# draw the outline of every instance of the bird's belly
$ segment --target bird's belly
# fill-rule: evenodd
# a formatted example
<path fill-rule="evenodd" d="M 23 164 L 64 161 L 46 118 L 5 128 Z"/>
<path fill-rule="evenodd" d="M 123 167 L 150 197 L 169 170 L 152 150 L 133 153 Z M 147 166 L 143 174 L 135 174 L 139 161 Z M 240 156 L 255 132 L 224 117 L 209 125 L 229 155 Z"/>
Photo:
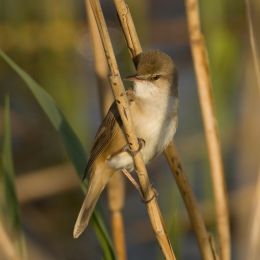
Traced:
<path fill-rule="evenodd" d="M 149 107 L 146 111 L 141 114 L 133 110 L 131 112 L 133 120 L 133 124 L 135 131 L 137 137 L 145 140 L 145 144 L 141 151 L 145 164 L 149 162 L 152 158 L 161 153 L 166 147 L 172 139 L 175 133 L 177 124 L 177 109 L 178 105 L 177 101 L 173 100 L 168 104 L 167 108 L 163 108 L 154 106 Z M 119 169 L 126 168 L 130 170 L 134 169 L 132 156 L 127 152 L 122 152 L 114 156 L 109 159 L 108 164 L 115 169 Z"/>
<path fill-rule="evenodd" d="M 169 115 L 164 118 L 159 117 L 148 120 L 144 123 L 142 128 L 136 128 L 136 136 L 145 140 L 145 145 L 142 150 L 143 160 L 144 158 L 145 163 L 149 162 L 152 158 L 156 156 L 162 152 L 172 139 L 174 135 L 176 130 L 177 120 L 176 116 Z"/>

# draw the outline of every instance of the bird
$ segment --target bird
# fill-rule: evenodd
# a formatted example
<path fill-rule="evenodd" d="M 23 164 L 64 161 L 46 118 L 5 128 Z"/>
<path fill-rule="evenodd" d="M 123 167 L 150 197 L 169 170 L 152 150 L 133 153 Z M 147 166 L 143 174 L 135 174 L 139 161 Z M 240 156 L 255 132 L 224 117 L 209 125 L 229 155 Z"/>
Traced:
<path fill-rule="evenodd" d="M 162 152 L 172 140 L 177 128 L 179 100 L 178 95 L 178 74 L 176 66 L 171 57 L 162 51 L 156 50 L 150 50 L 142 52 L 137 58 L 136 74 L 125 78 L 133 83 L 132 89 L 126 91 L 135 134 L 138 138 L 141 148 L 140 150 L 145 164 L 149 163 L 151 160 Z M 97 202 L 103 190 L 113 174 L 122 174 L 120 170 L 125 169 L 130 172 L 134 170 L 133 156 L 129 151 L 126 138 L 123 129 L 123 125 L 117 107 L 115 100 L 103 120 L 98 130 L 91 150 L 89 159 L 86 167 L 85 174 L 89 174 L 87 191 L 81 208 L 74 226 L 73 237 L 78 238 L 86 228 L 88 224 Z"/>

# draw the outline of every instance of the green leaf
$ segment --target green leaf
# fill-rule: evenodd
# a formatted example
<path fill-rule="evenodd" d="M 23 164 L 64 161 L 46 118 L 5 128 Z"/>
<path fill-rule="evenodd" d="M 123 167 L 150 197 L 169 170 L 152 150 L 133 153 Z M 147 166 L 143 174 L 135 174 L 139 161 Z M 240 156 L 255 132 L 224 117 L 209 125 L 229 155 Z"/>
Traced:
<path fill-rule="evenodd" d="M 75 133 L 65 117 L 56 104 L 53 98 L 27 73 L 23 70 L 0 49 L 0 55 L 11 67 L 21 78 L 26 84 L 26 85 L 31 91 L 53 126 L 59 133 L 64 144 L 69 157 L 81 179 L 83 175 L 86 162 L 86 155 L 83 147 L 79 139 Z M 99 241 L 102 248 L 105 259 L 116 259 L 113 247 L 112 246 L 111 240 L 105 228 L 104 222 L 100 215 L 95 211 L 92 218 L 92 223 L 96 232 Z"/>
<path fill-rule="evenodd" d="M 26 84 L 26 85 L 31 91 L 41 107 L 51 122 L 53 126 L 59 133 L 65 146 L 66 150 L 78 173 L 81 178 L 82 173 L 83 174 L 86 163 L 86 157 L 84 149 L 80 142 L 78 138 L 69 124 L 65 117 L 56 104 L 54 100 L 41 86 L 16 64 L 0 49 L 0 55 L 14 70 L 21 78 Z"/>
<path fill-rule="evenodd" d="M 9 99 L 7 96 L 5 100 L 4 115 L 4 120 L 3 124 L 4 128 L 3 141 L 2 158 L 1 171 L 3 180 L 3 184 L 5 196 L 4 206 L 5 212 L 4 216 L 7 223 L 9 232 L 11 236 L 15 243 L 15 245 L 18 250 L 20 254 L 22 259 L 26 259 L 26 252 L 24 235 L 23 234 L 20 220 L 19 207 L 15 189 L 15 179 L 13 163 L 12 154 L 11 132 L 10 119 L 10 105 Z"/>

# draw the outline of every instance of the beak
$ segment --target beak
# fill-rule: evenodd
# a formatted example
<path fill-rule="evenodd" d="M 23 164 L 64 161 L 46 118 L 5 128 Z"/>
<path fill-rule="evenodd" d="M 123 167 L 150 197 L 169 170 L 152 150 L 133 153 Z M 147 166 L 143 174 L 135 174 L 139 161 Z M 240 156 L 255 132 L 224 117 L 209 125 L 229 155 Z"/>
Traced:
<path fill-rule="evenodd" d="M 137 75 L 137 74 L 129 76 L 128 76 L 123 79 L 123 80 L 128 81 L 134 81 L 132 82 L 136 81 L 140 81 L 143 79 L 140 79 Z"/>

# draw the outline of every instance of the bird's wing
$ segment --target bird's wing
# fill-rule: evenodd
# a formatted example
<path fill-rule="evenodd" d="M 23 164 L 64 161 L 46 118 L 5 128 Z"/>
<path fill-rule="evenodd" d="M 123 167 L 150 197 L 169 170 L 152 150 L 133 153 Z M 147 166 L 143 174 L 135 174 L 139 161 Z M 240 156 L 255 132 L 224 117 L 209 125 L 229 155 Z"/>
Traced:
<path fill-rule="evenodd" d="M 121 119 L 116 106 L 116 105 L 115 101 L 111 106 L 100 127 L 99 128 L 97 133 L 95 139 L 90 155 L 85 171 L 84 176 L 85 177 L 86 175 L 91 169 L 96 158 L 103 153 L 103 152 L 109 145 L 118 132 L 121 130 L 122 124 Z"/>
<path fill-rule="evenodd" d="M 114 101 L 109 110 L 102 123 L 97 132 L 95 139 L 86 168 L 85 170 L 83 179 L 85 178 L 87 173 L 90 172 L 94 162 L 106 149 L 111 143 L 118 133 L 121 132 L 121 134 L 123 134 L 122 129 L 122 122 L 115 102 Z M 126 93 L 128 99 L 130 103 L 134 102 L 134 98 L 135 94 L 133 90 L 127 90 Z M 119 138 L 117 139 L 121 139 L 123 138 Z M 113 151 L 116 152 L 118 151 Z"/>

